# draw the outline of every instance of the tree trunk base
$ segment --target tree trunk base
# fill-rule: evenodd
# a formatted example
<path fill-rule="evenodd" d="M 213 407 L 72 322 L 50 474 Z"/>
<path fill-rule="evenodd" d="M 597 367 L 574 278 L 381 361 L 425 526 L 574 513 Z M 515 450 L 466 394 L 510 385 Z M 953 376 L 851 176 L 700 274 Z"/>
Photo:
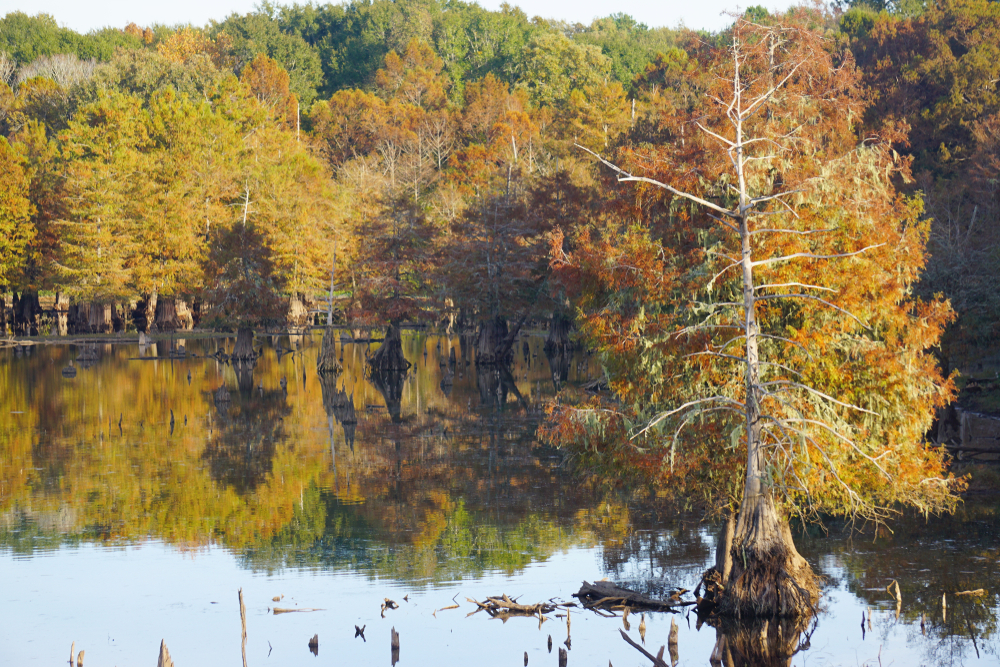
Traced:
<path fill-rule="evenodd" d="M 512 329 L 508 329 L 508 325 L 506 319 L 498 317 L 480 322 L 477 344 L 476 365 L 508 365 L 513 359 L 513 343 L 519 332 L 525 318 L 521 318 Z"/>
<path fill-rule="evenodd" d="M 289 327 L 297 329 L 304 329 L 308 323 L 308 316 L 309 312 L 305 302 L 305 296 L 301 294 L 294 294 L 290 297 L 286 317 L 287 323 Z"/>
<path fill-rule="evenodd" d="M 317 372 L 320 374 L 339 374 L 343 370 L 336 353 L 336 339 L 333 327 L 327 327 L 324 332 L 322 340 L 321 347 L 317 360 Z"/>
<path fill-rule="evenodd" d="M 392 323 L 387 327 L 384 341 L 376 352 L 367 361 L 371 373 L 404 373 L 408 371 L 411 365 L 404 357 L 402 350 L 400 329 L 398 323 Z"/>
<path fill-rule="evenodd" d="M 259 355 L 253 350 L 253 343 L 254 335 L 253 330 L 248 327 L 240 327 L 238 331 L 235 345 L 233 351 L 230 356 L 231 361 L 254 362 Z"/>
<path fill-rule="evenodd" d="M 818 578 L 809 564 L 796 550 L 787 520 L 779 518 L 770 500 L 762 500 L 754 504 L 738 522 L 730 549 L 731 561 L 729 576 L 722 581 L 723 588 L 718 600 L 717 614 L 742 618 L 787 618 L 808 617 L 814 614 L 820 591 Z"/>
<path fill-rule="evenodd" d="M 572 325 L 572 321 L 560 313 L 555 313 L 550 320 L 549 333 L 544 346 L 545 353 L 556 353 L 573 351 L 574 347 L 569 335 Z"/>

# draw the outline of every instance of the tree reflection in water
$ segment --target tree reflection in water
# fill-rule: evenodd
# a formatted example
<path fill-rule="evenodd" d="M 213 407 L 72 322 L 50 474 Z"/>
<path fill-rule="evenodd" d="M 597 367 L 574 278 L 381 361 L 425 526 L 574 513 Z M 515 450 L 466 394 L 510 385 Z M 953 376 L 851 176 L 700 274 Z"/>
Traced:
<path fill-rule="evenodd" d="M 793 657 L 810 648 L 811 637 L 817 626 L 815 617 L 802 617 L 795 619 L 782 618 L 742 620 L 733 618 L 713 619 L 710 624 L 716 629 L 716 642 L 709 660 L 710 664 L 728 667 L 791 667 Z"/>
<path fill-rule="evenodd" d="M 208 462 L 212 478 L 218 483 L 230 486 L 242 495 L 253 492 L 270 475 L 276 444 L 284 440 L 283 423 L 290 411 L 285 392 L 280 389 L 264 389 L 262 385 L 253 388 L 253 364 L 241 363 L 234 366 L 238 380 L 239 392 L 234 396 L 227 394 L 230 400 L 218 400 L 218 392 L 215 399 L 216 413 L 212 432 L 201 458 Z"/>
<path fill-rule="evenodd" d="M 335 459 L 334 422 L 340 424 L 343 429 L 345 444 L 349 446 L 351 452 L 354 452 L 355 435 L 356 427 L 358 422 L 354 405 L 354 399 L 353 394 L 349 395 L 343 385 L 338 388 L 338 376 L 328 373 L 318 374 L 321 389 L 323 406 L 328 419 L 331 456 Z"/>
<path fill-rule="evenodd" d="M 573 356 L 572 352 L 564 348 L 546 348 L 545 354 L 549 364 L 553 386 L 556 392 L 559 392 L 568 380 L 570 367 Z"/>

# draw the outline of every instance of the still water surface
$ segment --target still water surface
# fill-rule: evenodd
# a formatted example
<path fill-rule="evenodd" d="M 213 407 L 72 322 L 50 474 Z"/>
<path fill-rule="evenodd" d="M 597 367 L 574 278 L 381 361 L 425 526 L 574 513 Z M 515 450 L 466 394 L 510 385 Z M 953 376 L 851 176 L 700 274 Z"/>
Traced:
<path fill-rule="evenodd" d="M 714 526 L 605 492 L 566 473 L 557 452 L 539 446 L 532 437 L 543 405 L 562 383 L 576 384 L 599 372 L 585 357 L 548 360 L 538 336 L 521 340 L 511 374 L 477 373 L 467 339 L 409 335 L 403 349 L 416 368 L 396 382 L 373 383 L 363 375 L 366 344 L 342 343 L 344 374 L 325 383 L 314 373 L 319 336 L 259 338 L 265 353 L 250 377 L 206 356 L 233 343 L 222 339 L 164 340 L 142 349 L 133 344 L 100 345 L 96 361 L 83 360 L 78 346 L 38 346 L 28 353 L 0 349 L 0 665 L 65 665 L 71 643 L 86 651 L 86 665 L 153 665 L 163 638 L 178 666 L 242 663 L 238 589 L 247 600 L 248 665 L 390 665 L 390 627 L 400 632 L 400 665 L 524 665 L 557 665 L 557 649 L 567 638 L 566 618 L 492 620 L 466 600 L 507 593 L 525 603 L 571 599 L 583 580 L 606 578 L 653 593 L 676 587 L 694 588 L 702 571 L 714 560 Z M 899 520 L 886 535 L 856 534 L 835 524 L 796 537 L 802 554 L 829 579 L 822 611 L 806 649 L 792 658 L 792 665 L 1000 665 L 997 625 L 1000 551 L 996 502 L 967 504 L 956 518 Z M 623 619 L 571 612 L 569 665 L 650 665 L 618 635 Z M 692 616 L 674 615 L 680 626 L 678 665 L 707 665 L 717 632 Z M 646 646 L 654 654 L 667 639 L 671 614 L 648 614 Z M 898 579 L 904 597 L 900 617 L 884 586 Z M 273 608 L 319 608 L 319 612 L 273 614 Z M 987 595 L 956 597 L 954 592 L 979 588 Z M 638 641 L 639 616 L 632 614 L 630 635 Z M 61 372 L 73 359 L 78 374 L 68 379 Z M 313 634 L 320 636 L 317 656 L 306 645 Z M 385 597 L 401 605 L 380 614 Z"/>

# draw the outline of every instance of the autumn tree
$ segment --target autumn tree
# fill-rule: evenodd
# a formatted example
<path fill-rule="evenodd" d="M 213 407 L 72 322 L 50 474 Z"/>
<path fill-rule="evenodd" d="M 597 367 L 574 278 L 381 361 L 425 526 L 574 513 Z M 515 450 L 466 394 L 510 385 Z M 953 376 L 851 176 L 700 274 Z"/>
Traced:
<path fill-rule="evenodd" d="M 401 56 L 391 50 L 386 56 L 384 66 L 376 72 L 375 79 L 376 86 L 390 98 L 401 100 L 413 105 L 431 109 L 439 108 L 445 104 L 446 100 L 445 80 L 441 76 L 443 62 L 429 45 L 415 39 L 410 41 Z"/>
<path fill-rule="evenodd" d="M 20 271 L 35 231 L 31 222 L 32 206 L 28 195 L 29 177 L 22 163 L 22 159 L 5 138 L 0 137 L 0 173 L 4 174 L 0 188 L 0 291 L 6 291 L 10 286 L 15 275 Z M 0 315 L 0 332 L 6 327 L 2 315 Z M 5 307 L 0 297 L 0 313 L 4 313 Z"/>
<path fill-rule="evenodd" d="M 269 97 L 259 98 L 260 90 L 275 90 L 243 85 L 231 80 L 219 96 L 218 113 L 231 121 L 239 147 L 230 189 L 223 194 L 229 211 L 219 222 L 209 243 L 210 258 L 206 271 L 209 311 L 226 323 L 240 327 L 235 353 L 252 359 L 252 327 L 283 320 L 289 308 L 289 299 L 317 292 L 325 285 L 336 230 L 326 168 L 285 124 L 286 104 L 269 105 Z"/>
<path fill-rule="evenodd" d="M 241 82 L 248 87 L 260 105 L 267 109 L 271 115 L 286 122 L 290 128 L 298 130 L 299 120 L 299 106 L 298 99 L 289 89 L 289 77 L 287 72 L 275 61 L 264 54 L 258 54 L 244 69 L 240 76 Z"/>
<path fill-rule="evenodd" d="M 601 159 L 628 189 L 620 191 L 605 223 L 579 231 L 571 254 L 558 247 L 554 261 L 562 281 L 581 299 L 585 331 L 602 351 L 618 404 L 562 409 L 548 427 L 548 439 L 578 444 L 585 455 L 635 461 L 680 494 L 704 494 L 712 503 L 738 511 L 731 540 L 720 545 L 721 611 L 738 616 L 796 616 L 809 613 L 819 594 L 811 567 L 795 550 L 788 522 L 790 513 L 812 518 L 823 512 L 882 520 L 901 502 L 930 513 L 953 508 L 960 483 L 946 473 L 944 453 L 924 442 L 935 408 L 950 400 L 953 390 L 929 355 L 951 314 L 946 303 L 914 299 L 911 288 L 924 264 L 927 226 L 920 218 L 920 201 L 898 195 L 890 179 L 907 168 L 881 139 L 858 142 L 854 125 L 865 107 L 854 62 L 807 25 L 812 17 L 800 10 L 763 26 L 738 18 L 722 48 L 700 52 L 698 72 L 707 93 L 688 112 L 661 118 L 668 141 L 622 149 L 615 161 Z"/>

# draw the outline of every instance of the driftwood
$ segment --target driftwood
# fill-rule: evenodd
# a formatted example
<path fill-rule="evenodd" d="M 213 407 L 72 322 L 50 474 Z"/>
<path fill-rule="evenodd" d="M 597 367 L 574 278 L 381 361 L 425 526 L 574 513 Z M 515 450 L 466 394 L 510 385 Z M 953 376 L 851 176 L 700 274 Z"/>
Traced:
<path fill-rule="evenodd" d="M 246 626 L 246 610 L 242 593 L 242 588 L 240 588 L 238 592 L 239 603 L 241 619 L 242 633 L 242 653 L 243 667 L 247 667 L 246 652 L 247 631 Z"/>
<path fill-rule="evenodd" d="M 606 375 L 602 377 L 592 380 L 582 385 L 581 388 L 586 391 L 594 393 L 609 391 L 609 380 Z"/>
<path fill-rule="evenodd" d="M 313 608 L 279 608 L 275 607 L 272 611 L 274 615 L 282 614 L 286 613 L 303 612 L 309 612 L 322 611 L 325 609 Z"/>
<path fill-rule="evenodd" d="M 540 622 L 544 619 L 544 614 L 549 613 L 561 607 L 575 606 L 575 603 L 565 603 L 545 602 L 527 605 L 519 603 L 505 594 L 501 596 L 488 597 L 485 601 L 481 602 L 470 598 L 465 598 L 470 602 L 477 605 L 477 609 L 469 614 L 470 616 L 483 610 L 493 618 L 499 618 L 505 622 L 508 618 L 518 616 L 539 618 Z"/>
<path fill-rule="evenodd" d="M 381 606 L 381 617 L 385 618 L 384 612 L 387 610 L 392 610 L 397 609 L 399 605 L 394 601 L 388 598 L 384 598 L 384 601 Z"/>
<path fill-rule="evenodd" d="M 640 609 L 652 611 L 677 611 L 677 607 L 695 605 L 696 601 L 682 601 L 679 596 L 687 591 L 683 589 L 673 592 L 670 599 L 664 600 L 654 599 L 607 581 L 599 581 L 592 584 L 584 581 L 579 591 L 572 595 L 578 598 L 585 609 Z"/>

